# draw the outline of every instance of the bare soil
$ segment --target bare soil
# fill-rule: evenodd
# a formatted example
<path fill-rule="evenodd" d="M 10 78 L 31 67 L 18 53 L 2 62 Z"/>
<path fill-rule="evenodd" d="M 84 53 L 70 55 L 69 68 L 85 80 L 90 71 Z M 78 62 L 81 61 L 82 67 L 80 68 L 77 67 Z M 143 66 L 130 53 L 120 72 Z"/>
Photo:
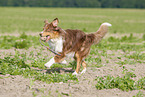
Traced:
<path fill-rule="evenodd" d="M 32 96 L 40 97 L 44 96 L 51 97 L 61 97 L 59 96 L 66 97 L 132 97 L 138 93 L 140 91 L 145 94 L 145 90 L 136 90 L 127 92 L 117 89 L 113 89 L 97 90 L 95 86 L 96 82 L 94 79 L 97 77 L 95 76 L 101 76 L 109 74 L 107 73 L 114 75 L 117 73 L 117 74 L 121 73 L 117 70 L 113 71 L 108 70 L 112 68 L 109 68 L 108 66 L 105 68 L 99 68 L 101 69 L 96 68 L 88 67 L 88 71 L 84 74 L 82 76 L 78 76 L 79 82 L 77 83 L 67 82 L 69 83 L 62 83 L 64 82 L 56 83 L 46 84 L 45 82 L 37 81 L 32 82 L 32 79 L 21 77 L 23 76 L 12 76 L 8 74 L 6 75 L 0 75 L 4 79 L 0 79 L 0 97 L 34 97 Z"/>

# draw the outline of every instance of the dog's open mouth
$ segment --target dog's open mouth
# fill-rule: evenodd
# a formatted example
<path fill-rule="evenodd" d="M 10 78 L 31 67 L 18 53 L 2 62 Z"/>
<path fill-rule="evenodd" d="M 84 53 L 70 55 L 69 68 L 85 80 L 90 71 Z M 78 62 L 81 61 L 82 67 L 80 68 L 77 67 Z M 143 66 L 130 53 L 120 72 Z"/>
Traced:
<path fill-rule="evenodd" d="M 46 35 L 46 41 L 44 42 L 48 42 L 50 38 L 49 34 L 47 37 Z"/>
<path fill-rule="evenodd" d="M 49 35 L 45 37 L 41 37 L 41 40 L 45 41 L 43 42 L 48 42 L 50 40 L 50 36 Z"/>

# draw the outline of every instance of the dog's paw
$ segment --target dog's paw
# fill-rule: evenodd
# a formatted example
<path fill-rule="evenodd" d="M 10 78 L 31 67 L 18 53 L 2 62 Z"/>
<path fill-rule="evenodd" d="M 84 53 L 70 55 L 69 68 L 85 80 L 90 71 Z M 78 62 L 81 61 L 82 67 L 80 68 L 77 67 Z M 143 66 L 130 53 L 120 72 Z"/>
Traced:
<path fill-rule="evenodd" d="M 50 61 L 43 65 L 46 66 L 48 68 L 49 68 L 55 63 L 54 56 Z"/>
<path fill-rule="evenodd" d="M 62 64 L 67 64 L 67 61 L 65 60 L 60 63 Z"/>
<path fill-rule="evenodd" d="M 50 68 L 52 66 L 50 65 L 46 63 L 47 64 L 44 64 L 45 67 Z"/>
<path fill-rule="evenodd" d="M 86 72 L 86 68 L 82 70 L 81 74 L 84 74 Z"/>
<path fill-rule="evenodd" d="M 79 74 L 75 71 L 75 72 L 71 74 L 73 75 L 77 75 Z"/>

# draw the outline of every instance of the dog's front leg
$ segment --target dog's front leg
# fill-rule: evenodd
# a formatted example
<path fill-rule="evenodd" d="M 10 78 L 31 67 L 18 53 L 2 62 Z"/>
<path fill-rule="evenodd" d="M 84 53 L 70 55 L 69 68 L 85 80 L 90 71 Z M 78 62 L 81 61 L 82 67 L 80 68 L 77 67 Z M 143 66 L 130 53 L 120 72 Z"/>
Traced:
<path fill-rule="evenodd" d="M 55 61 L 54 57 L 50 59 L 51 60 L 44 65 L 49 68 L 55 63 Z"/>
<path fill-rule="evenodd" d="M 60 63 L 63 64 L 67 64 L 67 62 L 68 61 L 64 60 Z"/>
<path fill-rule="evenodd" d="M 55 63 L 59 63 L 66 64 L 67 63 L 64 59 L 65 56 L 62 54 L 61 56 L 57 55 L 50 60 L 50 61 L 45 64 L 45 66 L 49 68 Z"/>
<path fill-rule="evenodd" d="M 72 75 L 78 75 L 81 65 L 81 61 L 79 61 L 81 60 L 77 61 L 77 67 L 75 71 Z"/>

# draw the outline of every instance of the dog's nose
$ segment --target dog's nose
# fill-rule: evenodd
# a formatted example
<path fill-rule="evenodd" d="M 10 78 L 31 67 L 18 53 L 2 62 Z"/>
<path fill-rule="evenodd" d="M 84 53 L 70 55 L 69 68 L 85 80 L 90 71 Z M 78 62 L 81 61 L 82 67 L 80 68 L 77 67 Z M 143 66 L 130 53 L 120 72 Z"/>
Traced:
<path fill-rule="evenodd" d="M 42 33 L 38 34 L 42 37 Z"/>
<path fill-rule="evenodd" d="M 42 37 L 43 30 L 42 33 L 41 31 L 39 35 Z"/>

